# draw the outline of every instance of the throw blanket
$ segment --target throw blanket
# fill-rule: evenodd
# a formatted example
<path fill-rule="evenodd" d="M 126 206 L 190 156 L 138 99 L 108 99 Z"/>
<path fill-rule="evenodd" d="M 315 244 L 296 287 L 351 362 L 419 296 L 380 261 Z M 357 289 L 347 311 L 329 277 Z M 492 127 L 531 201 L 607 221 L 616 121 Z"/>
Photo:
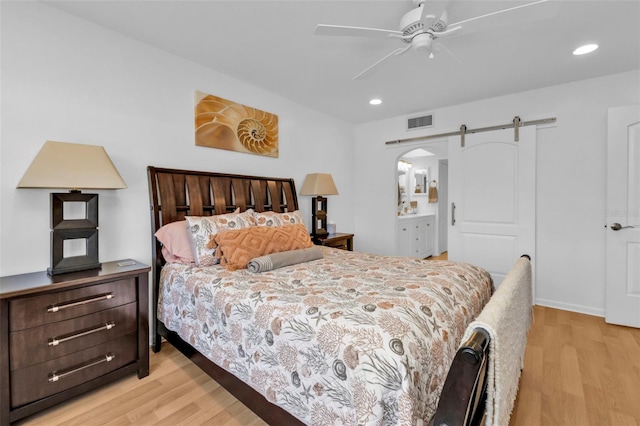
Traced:
<path fill-rule="evenodd" d="M 310 247 L 310 248 L 280 252 L 254 258 L 248 262 L 247 269 L 251 272 L 258 273 L 296 264 L 323 258 L 323 252 L 317 247 Z"/>
<path fill-rule="evenodd" d="M 517 394 L 521 370 L 523 365 L 527 336 L 532 316 L 531 264 L 528 258 L 521 257 L 496 291 L 477 319 L 467 327 L 463 341 L 469 338 L 474 329 L 480 328 L 486 331 L 491 337 L 490 343 L 487 398 L 486 407 L 486 426 L 499 426 L 508 425 Z"/>

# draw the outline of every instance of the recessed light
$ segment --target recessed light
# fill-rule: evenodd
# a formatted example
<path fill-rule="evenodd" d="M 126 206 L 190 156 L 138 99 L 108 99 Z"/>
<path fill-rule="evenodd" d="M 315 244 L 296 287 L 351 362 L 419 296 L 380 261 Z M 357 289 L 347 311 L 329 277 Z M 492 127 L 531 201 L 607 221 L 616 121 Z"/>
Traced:
<path fill-rule="evenodd" d="M 594 51 L 598 48 L 598 44 L 586 44 L 575 49 L 573 52 L 574 55 L 582 55 L 590 53 Z"/>
<path fill-rule="evenodd" d="M 383 102 L 381 101 L 383 100 L 376 98 L 372 99 L 368 102 L 372 105 L 379 105 Z"/>

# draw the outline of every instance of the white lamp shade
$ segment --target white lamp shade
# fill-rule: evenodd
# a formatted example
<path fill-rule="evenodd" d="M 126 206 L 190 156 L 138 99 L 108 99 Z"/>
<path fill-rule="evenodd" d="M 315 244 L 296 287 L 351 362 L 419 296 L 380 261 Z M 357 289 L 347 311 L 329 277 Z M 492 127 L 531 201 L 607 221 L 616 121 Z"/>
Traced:
<path fill-rule="evenodd" d="M 72 189 L 123 189 L 128 187 L 118 172 L 103 146 L 88 145 L 60 142 L 46 141 L 18 184 L 16 188 L 49 188 Z"/>
<path fill-rule="evenodd" d="M 300 195 L 324 196 L 325 195 L 338 195 L 338 191 L 332 178 L 331 174 L 319 173 L 313 173 L 307 175 L 300 191 Z"/>

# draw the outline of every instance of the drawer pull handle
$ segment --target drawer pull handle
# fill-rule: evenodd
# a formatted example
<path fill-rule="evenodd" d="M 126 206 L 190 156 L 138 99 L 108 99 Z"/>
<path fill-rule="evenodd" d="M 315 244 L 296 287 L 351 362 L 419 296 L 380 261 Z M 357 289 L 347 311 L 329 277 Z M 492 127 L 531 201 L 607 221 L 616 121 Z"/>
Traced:
<path fill-rule="evenodd" d="M 66 309 L 72 307 L 100 301 L 112 299 L 114 297 L 113 293 L 102 294 L 94 297 L 89 298 L 81 299 L 63 304 L 50 306 L 47 310 L 48 313 L 58 312 L 60 310 Z"/>
<path fill-rule="evenodd" d="M 115 327 L 115 322 L 110 322 L 100 326 L 83 330 L 77 333 L 65 335 L 57 337 L 49 338 L 48 342 L 48 346 L 56 346 L 61 343 L 77 338 L 81 337 L 97 332 L 105 330 L 109 330 Z"/>
<path fill-rule="evenodd" d="M 48 375 L 48 381 L 51 383 L 57 382 L 58 380 L 66 377 L 72 374 L 93 366 L 106 362 L 112 361 L 116 357 L 112 354 L 108 353 L 101 356 L 92 359 L 86 362 L 72 367 L 68 369 L 53 372 Z"/>

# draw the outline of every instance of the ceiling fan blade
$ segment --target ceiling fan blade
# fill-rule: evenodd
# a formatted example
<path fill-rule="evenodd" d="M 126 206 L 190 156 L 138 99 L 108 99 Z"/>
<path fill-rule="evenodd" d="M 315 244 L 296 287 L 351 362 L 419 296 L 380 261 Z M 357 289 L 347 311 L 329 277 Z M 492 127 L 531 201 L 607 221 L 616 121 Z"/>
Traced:
<path fill-rule="evenodd" d="M 436 43 L 434 46 L 434 50 L 438 51 L 443 50 L 449 54 L 452 57 L 459 63 L 464 66 L 464 64 L 460 58 L 456 55 L 442 43 Z"/>
<path fill-rule="evenodd" d="M 461 31 L 462 30 L 462 26 L 458 26 L 452 27 L 451 26 L 447 28 L 447 30 L 439 32 L 435 32 L 435 31 L 431 33 L 433 35 L 434 39 L 444 37 L 455 34 Z"/>
<path fill-rule="evenodd" d="M 533 2 L 518 6 L 501 10 L 450 24 L 450 27 L 462 26 L 462 30 L 458 34 L 469 34 L 475 32 L 513 25 L 540 20 L 552 18 L 556 16 L 558 7 L 557 2 L 546 0 L 539 0 Z"/>
<path fill-rule="evenodd" d="M 425 29 L 429 29 L 433 23 L 437 21 L 442 15 L 445 11 L 448 5 L 449 0 L 436 1 L 432 0 L 427 0 L 422 5 L 422 11 L 420 19 L 423 24 Z"/>
<path fill-rule="evenodd" d="M 399 48 L 391 52 L 382 58 L 377 61 L 367 68 L 352 78 L 354 80 L 362 78 L 366 74 L 375 67 L 384 61 L 394 56 L 399 55 L 405 52 L 411 48 L 411 45 L 406 46 L 408 47 Z"/>
<path fill-rule="evenodd" d="M 336 25 L 318 24 L 315 29 L 314 34 L 318 35 L 335 36 L 373 36 L 378 37 L 403 36 L 402 32 L 394 30 L 372 28 Z"/>

